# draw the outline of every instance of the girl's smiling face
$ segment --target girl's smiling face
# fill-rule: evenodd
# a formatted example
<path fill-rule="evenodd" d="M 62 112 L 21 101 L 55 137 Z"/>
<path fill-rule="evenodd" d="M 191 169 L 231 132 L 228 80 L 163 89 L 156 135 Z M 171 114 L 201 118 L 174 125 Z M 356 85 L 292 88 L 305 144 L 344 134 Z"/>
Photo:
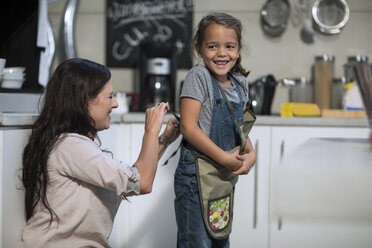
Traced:
<path fill-rule="evenodd" d="M 240 46 L 237 35 L 234 29 L 225 27 L 225 26 L 217 24 L 212 24 L 206 28 L 204 32 L 204 40 L 198 53 L 203 59 L 205 65 L 215 77 L 219 82 L 223 82 L 227 80 L 227 74 L 234 66 L 238 58 L 240 50 Z"/>
<path fill-rule="evenodd" d="M 118 108 L 118 103 L 113 95 L 113 89 L 111 81 L 108 81 L 105 85 L 101 92 L 98 94 L 96 98 L 90 99 L 88 102 L 89 116 L 95 121 L 94 125 L 98 132 L 99 131 L 110 128 L 110 121 L 111 119 L 110 114 L 113 108 Z"/>

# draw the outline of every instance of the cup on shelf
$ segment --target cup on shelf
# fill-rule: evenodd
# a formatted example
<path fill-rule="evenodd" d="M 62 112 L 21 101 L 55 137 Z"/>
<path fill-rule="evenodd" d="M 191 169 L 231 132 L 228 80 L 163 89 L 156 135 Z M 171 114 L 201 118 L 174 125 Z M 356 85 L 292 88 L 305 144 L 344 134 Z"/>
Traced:
<path fill-rule="evenodd" d="M 19 89 L 22 87 L 23 83 L 25 80 L 25 67 L 7 67 L 3 69 L 2 78 L 2 82 L 1 87 L 4 88 Z"/>
<path fill-rule="evenodd" d="M 0 82 L 2 79 L 3 74 L 3 70 L 4 68 L 6 63 L 6 59 L 2 58 L 0 58 Z"/>

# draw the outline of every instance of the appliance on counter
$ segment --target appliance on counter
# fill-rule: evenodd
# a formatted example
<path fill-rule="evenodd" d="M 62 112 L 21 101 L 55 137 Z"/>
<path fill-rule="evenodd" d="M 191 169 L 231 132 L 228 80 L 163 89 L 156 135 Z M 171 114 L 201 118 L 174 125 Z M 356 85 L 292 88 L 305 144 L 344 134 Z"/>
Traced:
<path fill-rule="evenodd" d="M 140 47 L 139 72 L 140 85 L 139 100 L 139 111 L 144 111 L 148 108 L 153 106 L 161 102 L 169 102 L 170 108 L 175 110 L 176 70 L 176 53 L 174 45 L 171 43 L 161 43 L 145 42 Z"/>
<path fill-rule="evenodd" d="M 250 83 L 249 88 L 249 97 L 251 101 L 250 109 L 257 115 L 271 115 L 271 107 L 276 87 L 277 83 L 273 75 L 270 74 L 257 79 L 252 83 Z"/>

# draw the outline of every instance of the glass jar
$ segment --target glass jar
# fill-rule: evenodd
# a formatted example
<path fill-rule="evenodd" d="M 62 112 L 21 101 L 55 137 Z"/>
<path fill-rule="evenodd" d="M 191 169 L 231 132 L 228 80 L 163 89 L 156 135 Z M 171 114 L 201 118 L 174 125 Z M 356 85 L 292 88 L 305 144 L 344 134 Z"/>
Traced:
<path fill-rule="evenodd" d="M 319 107 L 321 109 L 331 109 L 332 101 L 332 89 L 334 73 L 334 65 L 335 57 L 331 55 L 323 55 L 321 56 L 316 56 L 315 59 L 314 71 L 315 87 L 315 102 Z"/>

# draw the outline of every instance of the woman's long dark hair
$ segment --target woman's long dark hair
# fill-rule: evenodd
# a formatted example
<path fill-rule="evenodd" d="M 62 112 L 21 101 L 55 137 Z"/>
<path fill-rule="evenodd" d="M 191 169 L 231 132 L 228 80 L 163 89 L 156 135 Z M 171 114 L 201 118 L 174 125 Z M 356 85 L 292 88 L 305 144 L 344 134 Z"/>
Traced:
<path fill-rule="evenodd" d="M 25 207 L 26 219 L 29 220 L 32 216 L 39 200 L 49 212 L 51 217 L 50 224 L 53 222 L 53 216 L 58 217 L 49 204 L 46 195 L 48 180 L 48 158 L 56 143 L 60 135 L 64 133 L 76 133 L 90 137 L 96 137 L 97 131 L 94 126 L 94 120 L 89 116 L 88 107 L 88 101 L 96 97 L 100 93 L 104 86 L 111 79 L 111 73 L 107 67 L 85 59 L 74 58 L 65 61 L 60 64 L 52 75 L 45 89 L 44 100 L 43 106 L 39 116 L 34 124 L 27 144 L 23 152 L 23 158 L 22 181 L 25 191 Z"/>
<path fill-rule="evenodd" d="M 242 25 L 240 21 L 234 17 L 230 15 L 223 13 L 212 13 L 207 15 L 200 21 L 192 41 L 192 46 L 199 54 L 201 49 L 204 38 L 205 29 L 212 24 L 216 24 L 224 26 L 224 27 L 233 29 L 235 31 L 238 38 L 239 48 L 240 50 L 242 47 Z M 239 56 L 234 66 L 231 70 L 232 73 L 246 76 L 250 73 L 244 69 L 241 64 L 241 56 Z"/>

